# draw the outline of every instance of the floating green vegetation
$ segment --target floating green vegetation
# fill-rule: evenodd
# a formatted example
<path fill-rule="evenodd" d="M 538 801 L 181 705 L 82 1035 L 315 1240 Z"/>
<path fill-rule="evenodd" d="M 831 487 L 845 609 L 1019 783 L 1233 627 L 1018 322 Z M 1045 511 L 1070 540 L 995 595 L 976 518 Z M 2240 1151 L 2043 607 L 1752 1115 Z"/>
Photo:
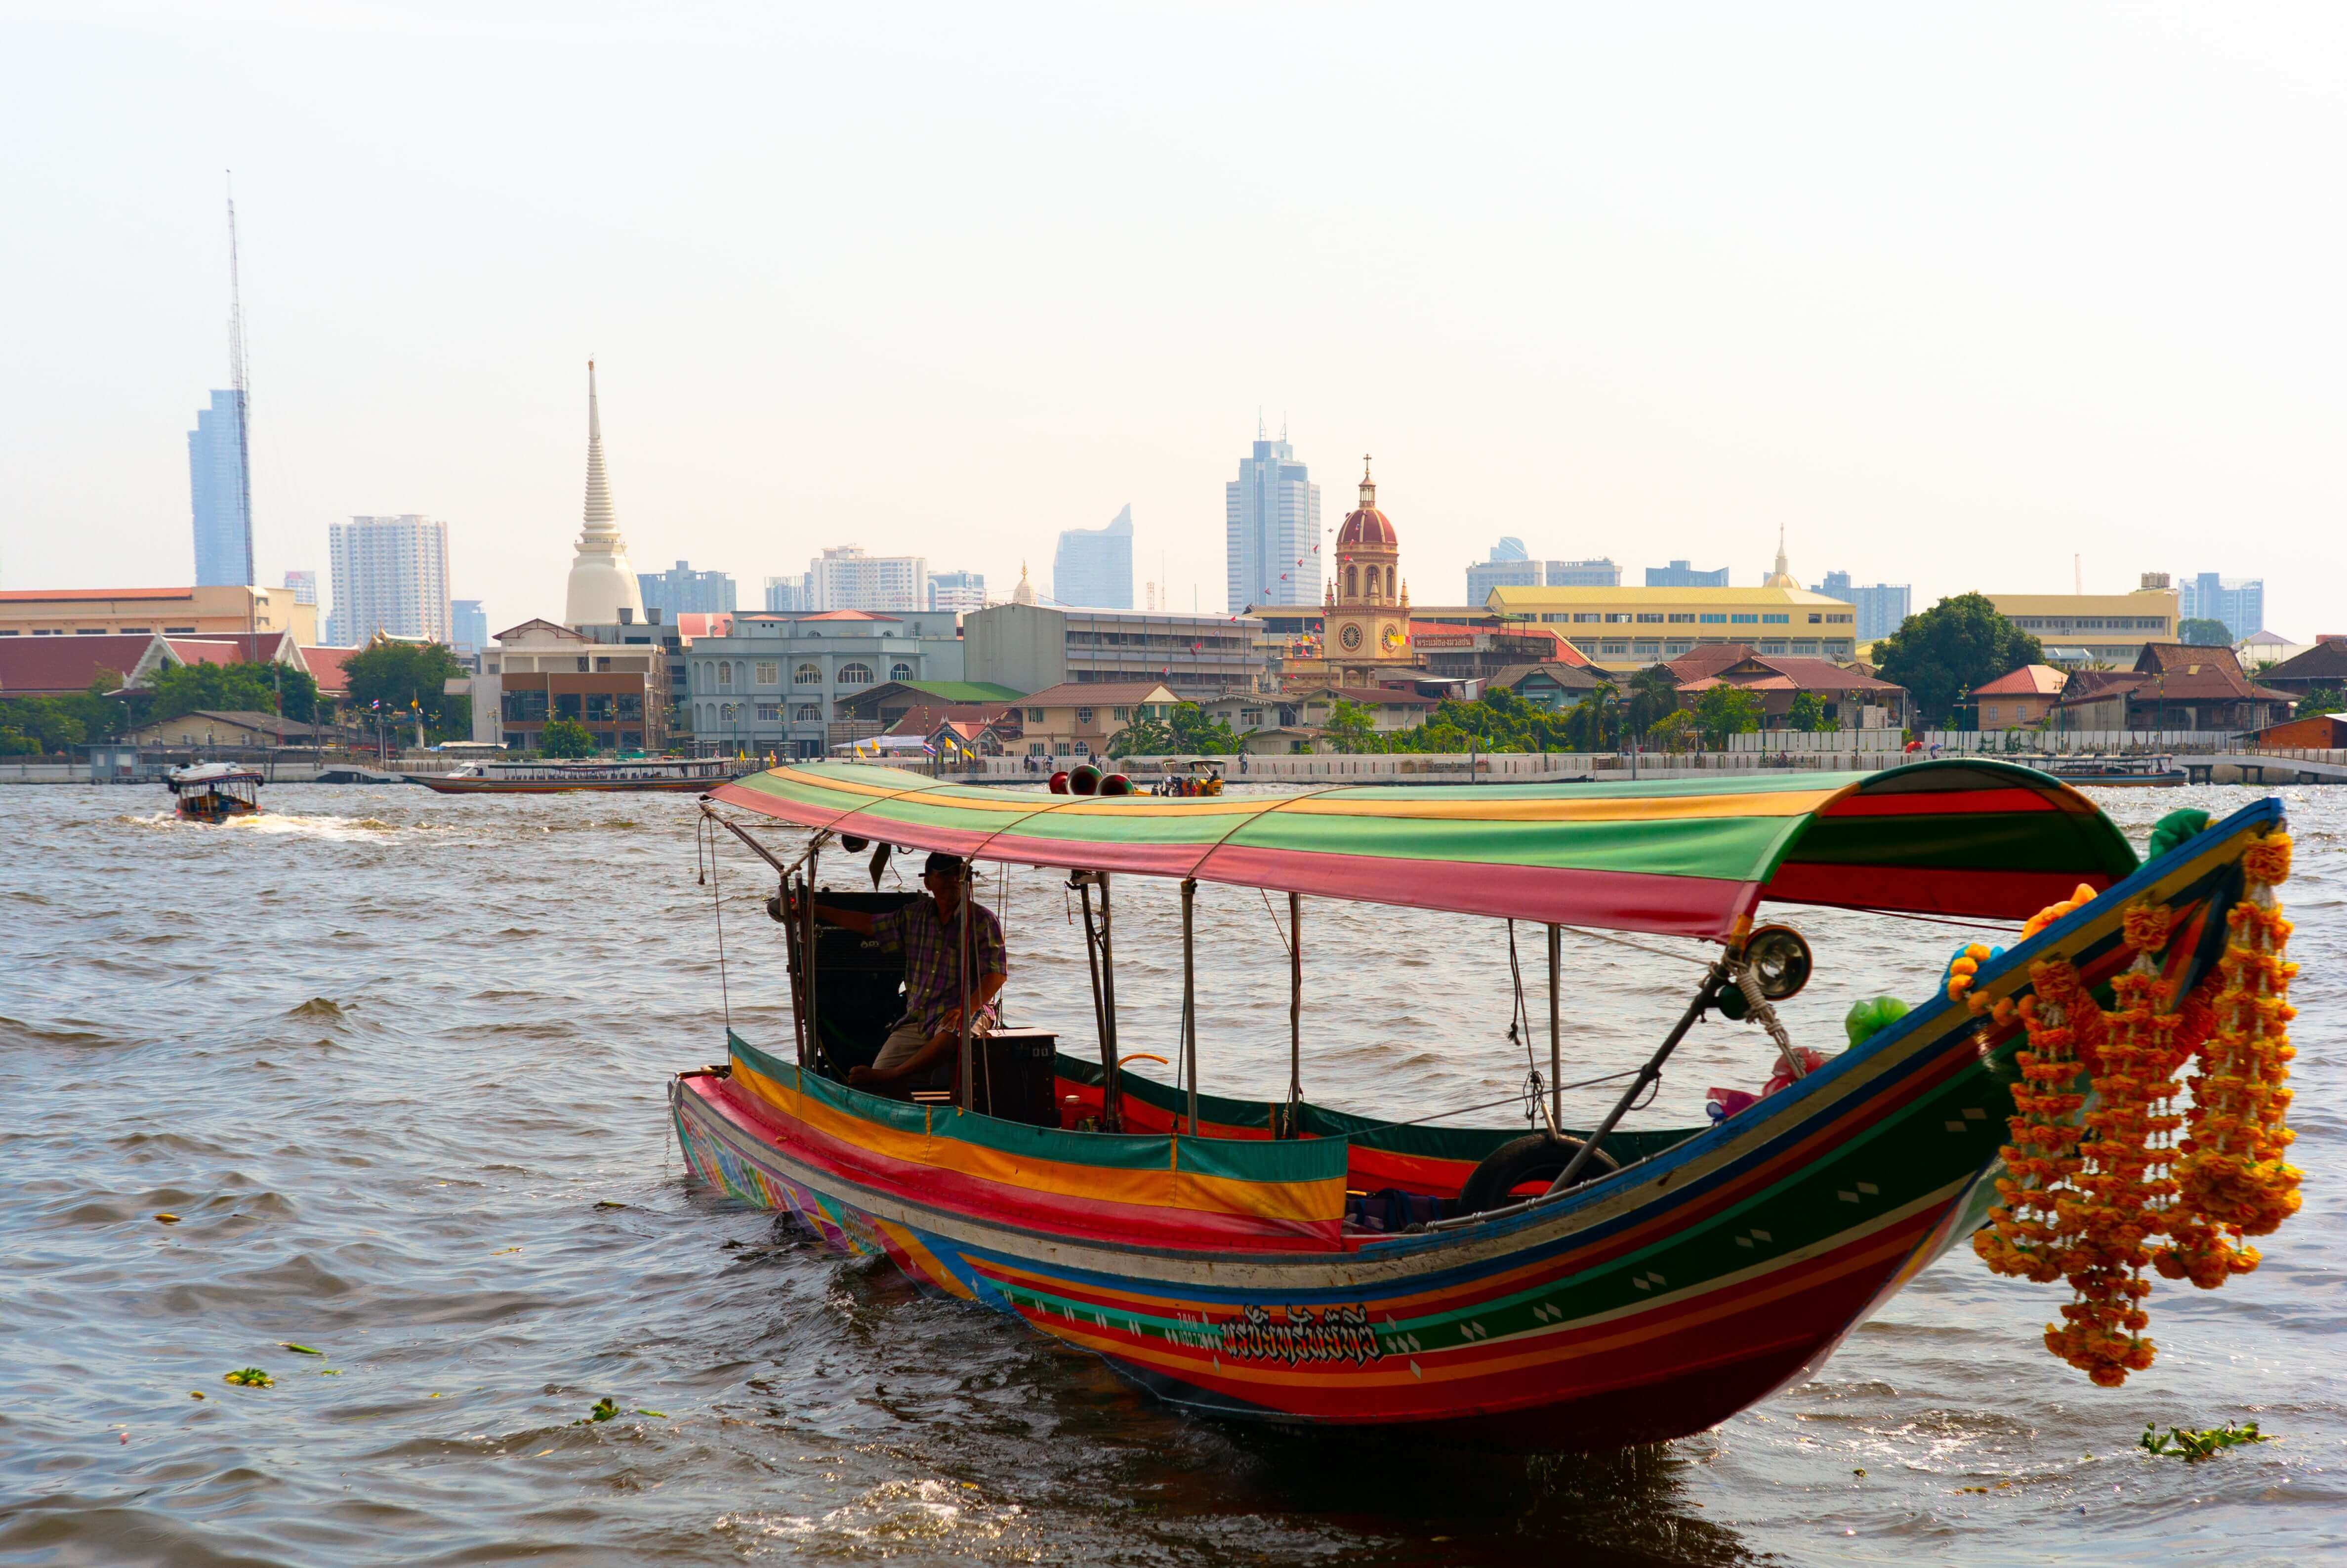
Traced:
<path fill-rule="evenodd" d="M 2171 1427 L 2166 1435 L 2157 1435 L 2154 1425 L 2148 1422 L 2137 1445 L 2152 1455 L 2171 1455 L 2184 1459 L 2188 1463 L 2198 1463 L 2226 1449 L 2271 1440 L 2260 1432 L 2255 1421 L 2238 1426 L 2229 1421 L 2222 1428 L 2190 1430 Z"/>
<path fill-rule="evenodd" d="M 280 1342 L 282 1347 L 295 1353 L 311 1356 L 323 1356 L 323 1351 L 292 1342 Z"/>
<path fill-rule="evenodd" d="M 249 1367 L 225 1373 L 223 1380 L 231 1384 L 247 1387 L 269 1388 L 273 1386 L 273 1379 L 269 1373 L 260 1368 Z"/>
<path fill-rule="evenodd" d="M 608 1421 L 615 1418 L 620 1412 L 614 1401 L 608 1396 L 598 1401 L 590 1410 L 589 1415 L 576 1424 Z"/>

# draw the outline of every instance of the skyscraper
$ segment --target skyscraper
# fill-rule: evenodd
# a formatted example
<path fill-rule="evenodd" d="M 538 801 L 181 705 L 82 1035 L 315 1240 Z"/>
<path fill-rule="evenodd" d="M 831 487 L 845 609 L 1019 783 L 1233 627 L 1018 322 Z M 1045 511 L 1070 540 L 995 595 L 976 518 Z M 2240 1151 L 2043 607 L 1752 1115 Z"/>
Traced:
<path fill-rule="evenodd" d="M 1620 567 L 1609 558 L 1601 557 L 1577 560 L 1550 560 L 1545 563 L 1545 587 L 1620 587 Z"/>
<path fill-rule="evenodd" d="M 1471 605 L 1483 605 L 1494 587 L 1542 587 L 1542 563 L 1532 559 L 1521 538 L 1502 537 L 1491 548 L 1486 561 L 1469 565 L 1466 574 L 1467 589 L 1466 602 Z"/>
<path fill-rule="evenodd" d="M 245 394 L 236 390 L 213 390 L 210 407 L 198 411 L 196 427 L 189 435 L 195 570 L 197 586 L 245 586 L 256 582 L 251 543 Z"/>
<path fill-rule="evenodd" d="M 967 614 L 986 607 L 986 584 L 983 573 L 967 570 L 930 574 L 928 583 L 928 610 Z"/>
<path fill-rule="evenodd" d="M 882 613 L 920 612 L 928 608 L 928 574 L 925 557 L 871 557 L 856 545 L 829 548 L 809 564 L 812 607 L 815 610 L 858 610 Z"/>
<path fill-rule="evenodd" d="M 451 601 L 452 625 L 452 650 L 462 659 L 478 654 L 488 646 L 487 624 L 483 601 L 477 600 L 456 600 Z"/>
<path fill-rule="evenodd" d="M 2230 579 L 2213 573 L 2203 573 L 2179 580 L 2179 618 L 2218 620 L 2226 626 L 2231 641 L 2237 642 L 2263 629 L 2263 579 Z"/>
<path fill-rule="evenodd" d="M 314 606 L 319 603 L 318 589 L 318 574 L 313 570 L 288 570 L 283 575 L 283 587 L 292 591 L 296 603 Z"/>
<path fill-rule="evenodd" d="M 764 577 L 763 588 L 764 609 L 770 612 L 789 612 L 808 611 L 814 609 L 811 574 Z"/>
<path fill-rule="evenodd" d="M 1911 612 L 1911 585 L 1879 584 L 1868 586 L 1854 585 L 1849 571 L 1829 571 L 1825 575 L 1818 591 L 1855 606 L 1855 636 L 1860 642 L 1874 641 L 1896 632 Z"/>
<path fill-rule="evenodd" d="M 349 522 L 328 525 L 335 634 L 343 645 L 362 646 L 378 632 L 447 643 L 452 636 L 451 603 L 448 593 L 446 523 L 413 514 L 395 517 L 355 517 Z"/>
<path fill-rule="evenodd" d="M 1092 608 L 1133 609 L 1133 527 L 1129 502 L 1109 524 L 1099 529 L 1069 529 L 1060 533 L 1053 563 L 1052 595 L 1062 604 Z"/>
<path fill-rule="evenodd" d="M 1251 456 L 1240 462 L 1237 479 L 1226 484 L 1226 609 L 1235 614 L 1252 605 L 1317 605 L 1322 591 L 1318 487 L 1309 481 L 1307 466 L 1296 461 L 1285 434 L 1276 441 L 1266 439 L 1260 424 Z"/>
<path fill-rule="evenodd" d="M 636 574 L 643 606 L 665 610 L 671 624 L 678 613 L 731 613 L 736 610 L 736 586 L 732 574 L 720 571 L 694 571 L 686 560 L 678 560 L 671 571 Z"/>
<path fill-rule="evenodd" d="M 1693 569 L 1687 559 L 1675 559 L 1664 568 L 1646 568 L 1645 573 L 1645 586 L 1649 588 L 1725 588 L 1729 586 L 1727 568 L 1710 570 Z"/>

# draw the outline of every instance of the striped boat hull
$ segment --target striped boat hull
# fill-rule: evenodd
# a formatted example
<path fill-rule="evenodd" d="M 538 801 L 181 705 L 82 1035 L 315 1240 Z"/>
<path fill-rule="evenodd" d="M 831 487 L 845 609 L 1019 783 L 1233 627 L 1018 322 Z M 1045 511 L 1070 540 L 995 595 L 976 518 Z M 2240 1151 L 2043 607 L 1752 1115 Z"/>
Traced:
<path fill-rule="evenodd" d="M 923 1286 L 1015 1316 L 1177 1405 L 1223 1415 L 1308 1423 L 1471 1425 L 1560 1448 L 1607 1448 L 1696 1432 L 1813 1371 L 1870 1312 L 1978 1225 L 1993 1198 L 2021 1033 L 1937 999 L 1788 1090 L 1704 1132 L 1549 1203 L 1428 1235 L 1313 1236 L 1235 1245 L 1204 1230 L 1118 1235 L 990 1198 L 977 1176 L 963 1184 L 907 1181 L 871 1150 L 844 1149 L 835 1088 L 818 1100 L 796 1072 L 737 1044 L 733 1076 L 685 1075 L 671 1091 L 676 1129 L 695 1175 L 744 1202 L 791 1212 L 835 1248 L 886 1255 Z M 2095 984 L 2130 960 L 2119 927 L 2123 907 L 2148 895 L 2189 916 L 2219 914 L 2239 889 L 2239 854 L 2280 814 L 2267 801 L 2183 845 L 1981 971 L 1975 989 L 1990 1000 L 2025 994 L 2032 960 L 2065 956 Z M 1017 1182 L 1020 1161 L 1003 1154 L 995 1179 Z M 2184 919 L 2185 942 L 2220 922 Z"/>

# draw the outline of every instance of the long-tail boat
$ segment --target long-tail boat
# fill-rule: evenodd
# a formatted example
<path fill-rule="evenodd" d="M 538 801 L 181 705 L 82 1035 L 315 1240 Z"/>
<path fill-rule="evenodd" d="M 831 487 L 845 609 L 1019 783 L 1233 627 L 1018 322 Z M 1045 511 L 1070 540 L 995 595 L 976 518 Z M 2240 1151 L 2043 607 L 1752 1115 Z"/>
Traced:
<path fill-rule="evenodd" d="M 775 1046 L 729 1036 L 728 1061 L 675 1077 L 671 1108 L 692 1171 L 738 1200 L 789 1211 L 838 1249 L 885 1255 L 922 1286 L 1019 1317 L 1183 1408 L 1277 1421 L 1452 1426 L 1567 1450 L 1664 1440 L 1701 1430 L 1809 1373 L 1909 1279 L 1973 1233 L 2008 1238 L 2041 1280 L 2064 1272 L 2029 1251 L 2031 1206 L 2064 1173 L 2015 1179 L 2010 1141 L 2051 1114 L 2075 1176 L 2080 1123 L 2089 1069 L 2063 1055 L 2063 1018 L 2086 1028 L 2077 992 L 2208 999 L 2240 1009 L 2242 920 L 2280 917 L 2269 885 L 2287 873 L 2280 803 L 2265 799 L 2139 857 L 2093 802 L 2045 773 L 1980 759 L 1949 759 L 1867 774 L 1737 775 L 1560 786 L 1362 786 L 1189 800 L 1089 798 L 936 784 L 878 766 L 788 765 L 727 784 L 703 801 L 708 834 L 725 825 L 774 866 L 792 957 L 794 1038 Z M 852 972 L 824 973 L 810 895 L 825 848 L 859 840 L 1070 871 L 1081 894 L 1102 1056 L 1057 1055 L 1053 1118 L 987 1114 L 986 1046 L 965 1032 L 952 1100 L 913 1104 L 848 1087 L 845 1071 L 883 1028 Z M 1351 1115 L 1305 1100 L 1303 898 L 1372 901 L 1550 926 L 1548 1131 L 1433 1127 Z M 1764 905 L 1815 905 L 1961 922 L 2032 921 L 2011 950 L 1969 948 L 1935 994 L 1829 1058 L 1793 1046 L 1773 1008 L 1808 975 L 1809 947 L 1787 927 L 1755 925 Z M 1573 1025 L 1555 978 L 1558 927 L 1700 938 L 1717 947 L 1683 1013 L 1594 1129 L 1558 1128 L 1561 1038 Z M 1200 881 L 1289 894 L 1291 1086 L 1284 1103 L 1200 1093 L 1192 907 Z M 1133 1072 L 1116 1048 L 1111 878 L 1129 874 L 1181 881 L 1185 996 L 1178 1088 Z M 1634 1130 L 1619 1125 L 1697 1019 L 1714 1010 L 1764 1028 L 1784 1087 L 1704 1128 Z M 771 849 L 720 805 L 811 830 L 802 847 Z M 2177 1266 L 2224 1270 L 2237 1225 Z M 2116 1356 L 2149 1359 L 2138 1316 L 2119 1323 Z M 2150 1027 L 2121 1007 L 2110 1042 Z M 2227 1136 L 2196 1122 L 2205 1149 Z"/>

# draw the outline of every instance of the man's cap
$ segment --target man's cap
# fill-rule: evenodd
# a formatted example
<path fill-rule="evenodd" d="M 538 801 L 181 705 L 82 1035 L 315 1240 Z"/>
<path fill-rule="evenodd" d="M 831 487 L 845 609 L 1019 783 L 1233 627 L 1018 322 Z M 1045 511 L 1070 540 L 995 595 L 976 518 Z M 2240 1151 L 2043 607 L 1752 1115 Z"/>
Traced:
<path fill-rule="evenodd" d="M 923 877 L 938 873 L 958 874 L 964 866 L 960 857 L 942 852 L 931 852 L 924 863 Z"/>

